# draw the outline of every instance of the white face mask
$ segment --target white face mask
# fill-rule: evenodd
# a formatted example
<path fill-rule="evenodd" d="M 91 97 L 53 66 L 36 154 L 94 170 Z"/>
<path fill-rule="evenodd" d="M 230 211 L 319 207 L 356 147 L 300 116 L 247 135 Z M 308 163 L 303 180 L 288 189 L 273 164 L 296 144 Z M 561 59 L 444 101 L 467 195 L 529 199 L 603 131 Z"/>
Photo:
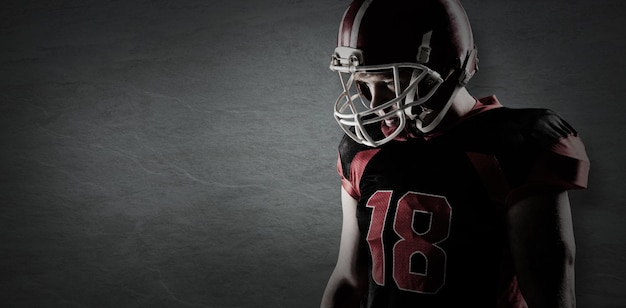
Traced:
<path fill-rule="evenodd" d="M 398 64 L 367 66 L 349 66 L 331 65 L 331 69 L 339 72 L 343 90 L 335 103 L 334 114 L 336 120 L 347 135 L 359 143 L 375 147 L 383 144 L 397 137 L 405 128 L 408 121 L 413 121 L 416 128 L 425 133 L 432 131 L 439 123 L 449 108 L 450 102 L 446 103 L 440 111 L 426 108 L 423 104 L 429 100 L 443 82 L 441 76 L 436 72 L 423 65 L 415 63 L 398 63 Z M 381 126 L 387 126 L 386 133 L 380 134 Z"/>

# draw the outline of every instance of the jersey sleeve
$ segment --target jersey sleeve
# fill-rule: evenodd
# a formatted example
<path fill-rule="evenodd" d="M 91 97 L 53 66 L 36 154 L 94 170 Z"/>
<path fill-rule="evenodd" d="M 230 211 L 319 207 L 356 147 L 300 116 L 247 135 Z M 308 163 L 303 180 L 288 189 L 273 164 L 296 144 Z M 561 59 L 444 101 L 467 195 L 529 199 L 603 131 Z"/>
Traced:
<path fill-rule="evenodd" d="M 339 144 L 337 164 L 337 171 L 341 179 L 342 186 L 351 197 L 357 200 L 361 197 L 360 187 L 360 182 L 367 165 L 371 159 L 380 149 L 367 147 L 359 144 L 355 142 L 346 135 Z"/>
<path fill-rule="evenodd" d="M 569 190 L 586 188 L 590 164 L 584 145 L 578 133 L 565 121 L 552 111 L 546 110 L 544 114 L 537 118 L 528 130 L 529 146 L 535 149 L 532 161 L 526 177 L 522 184 L 511 191 L 509 198 L 509 204 L 530 191 L 545 189 L 556 189 Z"/>
<path fill-rule="evenodd" d="M 338 153 L 337 166 L 337 171 L 341 179 L 341 184 L 343 189 L 351 196 L 356 199 L 360 196 L 359 195 L 356 190 L 355 186 L 350 179 L 349 172 L 348 174 L 343 171 L 347 168 L 346 167 L 345 168 L 341 158 L 341 153 Z"/>

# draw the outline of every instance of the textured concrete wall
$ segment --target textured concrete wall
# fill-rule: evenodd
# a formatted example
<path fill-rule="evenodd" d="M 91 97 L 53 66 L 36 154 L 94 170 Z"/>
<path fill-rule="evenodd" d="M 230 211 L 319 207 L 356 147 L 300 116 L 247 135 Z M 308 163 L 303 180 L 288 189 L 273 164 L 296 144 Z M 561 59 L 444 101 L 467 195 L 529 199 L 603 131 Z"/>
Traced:
<path fill-rule="evenodd" d="M 339 182 L 335 172 L 336 146 L 341 134 L 331 115 L 331 106 L 340 88 L 336 76 L 327 69 L 337 26 L 347 2 L 334 0 L 202 1 L 65 1 L 6 1 L 0 14 L 0 271 L 0 305 L 4 307 L 316 307 L 337 254 L 340 227 Z M 626 271 L 624 261 L 625 170 L 624 139 L 626 108 L 620 96 L 626 78 L 624 17 L 626 6 L 623 1 L 520 1 L 470 0 L 463 2 L 472 21 L 481 58 L 481 70 L 468 89 L 476 96 L 496 94 L 506 106 L 548 107 L 557 111 L 578 129 L 586 143 L 592 163 L 589 190 L 571 193 L 578 248 L 578 293 L 579 307 L 614 307 L 626 305 Z"/>

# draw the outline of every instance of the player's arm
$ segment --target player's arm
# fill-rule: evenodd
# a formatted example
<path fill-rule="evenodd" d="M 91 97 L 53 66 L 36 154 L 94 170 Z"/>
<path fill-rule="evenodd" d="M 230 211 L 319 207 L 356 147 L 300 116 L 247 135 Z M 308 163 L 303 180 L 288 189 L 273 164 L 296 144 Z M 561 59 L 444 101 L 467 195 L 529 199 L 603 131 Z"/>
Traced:
<path fill-rule="evenodd" d="M 508 213 L 509 236 L 519 284 L 529 308 L 548 307 L 552 308 L 561 307 L 575 308 L 575 279 L 574 275 L 575 245 L 570 205 L 567 192 L 562 190 L 555 191 L 530 194 L 520 199 L 511 207 Z"/>
<path fill-rule="evenodd" d="M 343 218 L 341 236 L 338 259 L 324 292 L 321 304 L 321 308 L 338 307 L 359 307 L 360 300 L 366 289 L 367 281 L 367 267 L 360 245 L 359 232 L 356 215 L 357 201 L 353 198 L 342 188 L 341 190 L 342 212 Z"/>

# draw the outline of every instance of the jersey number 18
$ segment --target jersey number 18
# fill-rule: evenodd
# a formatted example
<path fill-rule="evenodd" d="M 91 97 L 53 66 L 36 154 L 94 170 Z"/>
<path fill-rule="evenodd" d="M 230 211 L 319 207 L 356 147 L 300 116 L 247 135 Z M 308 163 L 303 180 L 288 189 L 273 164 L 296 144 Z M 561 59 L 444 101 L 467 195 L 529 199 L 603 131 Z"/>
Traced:
<path fill-rule="evenodd" d="M 451 215 L 451 207 L 445 198 L 441 196 L 412 192 L 408 192 L 398 200 L 395 212 L 388 218 L 393 220 L 393 230 L 400 238 L 396 243 L 387 243 L 383 241 L 383 230 L 390 206 L 392 191 L 378 191 L 368 199 L 367 207 L 373 208 L 367 240 L 372 257 L 372 278 L 378 285 L 385 285 L 385 255 L 384 250 L 387 245 L 392 245 L 393 271 L 392 276 L 398 287 L 403 290 L 421 293 L 435 293 L 445 284 L 446 264 L 446 253 L 438 244 L 445 240 L 449 234 Z M 423 230 L 415 230 L 414 225 L 416 214 L 424 215 L 428 218 L 428 227 Z M 422 258 L 424 266 L 422 270 L 417 271 L 412 269 L 411 262 L 417 258 Z"/>

